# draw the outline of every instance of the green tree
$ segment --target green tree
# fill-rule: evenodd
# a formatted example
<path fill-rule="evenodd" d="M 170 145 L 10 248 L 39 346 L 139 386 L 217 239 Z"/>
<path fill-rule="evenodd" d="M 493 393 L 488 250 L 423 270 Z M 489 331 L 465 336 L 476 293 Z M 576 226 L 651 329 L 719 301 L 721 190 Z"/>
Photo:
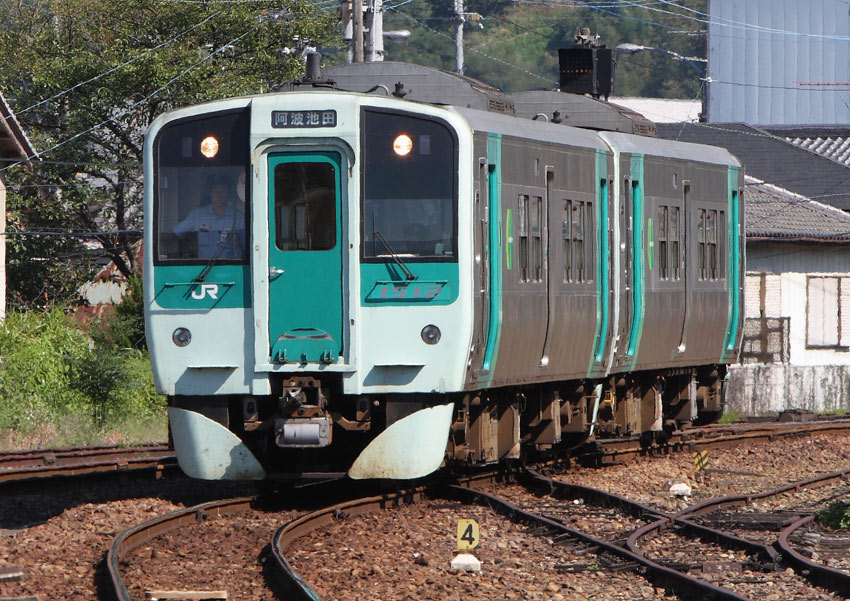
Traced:
<path fill-rule="evenodd" d="M 309 40 L 322 44 L 337 35 L 335 10 L 322 10 L 308 0 L 276 0 L 239 2 L 144 0 L 14 0 L 0 4 L 0 86 L 43 158 L 33 169 L 14 168 L 7 173 L 13 190 L 9 202 L 19 230 L 61 229 L 86 234 L 126 277 L 139 271 L 131 246 L 138 241 L 141 225 L 143 135 L 154 117 L 168 109 L 220 98 L 267 91 L 299 75 L 303 68 L 301 58 L 281 51 Z M 56 254 L 85 255 L 78 242 L 32 242 L 33 236 L 21 236 L 9 253 L 23 265 L 51 257 L 56 261 Z M 35 270 L 20 281 L 22 301 L 34 295 L 61 296 L 62 287 L 51 280 L 50 269 Z"/>
<path fill-rule="evenodd" d="M 572 44 L 579 29 L 586 26 L 609 48 L 628 43 L 663 49 L 685 56 L 704 58 L 707 0 L 683 0 L 676 6 L 659 7 L 637 3 L 593 3 L 580 0 L 553 2 L 518 2 L 466 0 L 466 12 L 481 14 L 481 28 L 472 20 L 465 26 L 465 74 L 509 92 L 522 90 L 556 88 L 559 82 L 557 49 Z M 387 44 L 387 60 L 406 60 L 454 71 L 453 3 L 446 0 L 421 0 L 412 4 L 390 2 L 384 29 L 408 28 L 412 35 L 404 44 Z M 662 53 L 646 52 L 622 57 L 617 68 L 616 93 L 622 95 L 692 98 L 698 97 L 702 84 L 698 72 L 691 66 Z"/>

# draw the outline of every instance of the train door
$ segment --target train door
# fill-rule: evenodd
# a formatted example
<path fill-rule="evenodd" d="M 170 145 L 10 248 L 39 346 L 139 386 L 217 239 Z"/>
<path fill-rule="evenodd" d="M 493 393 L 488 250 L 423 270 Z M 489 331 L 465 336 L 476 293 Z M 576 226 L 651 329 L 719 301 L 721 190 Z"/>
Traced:
<path fill-rule="evenodd" d="M 269 184 L 269 314 L 268 318 L 270 355 L 274 362 L 311 362 L 332 363 L 337 361 L 342 350 L 343 336 L 341 209 L 341 160 L 338 154 L 330 152 L 289 152 L 270 154 L 268 160 Z"/>
<path fill-rule="evenodd" d="M 687 331 L 689 319 L 690 291 L 688 260 L 682 262 L 679 256 L 674 256 L 671 261 L 676 272 L 681 263 L 682 274 L 678 274 L 674 271 L 676 280 L 680 277 L 683 282 L 683 301 L 684 305 L 681 332 L 678 348 L 679 353 L 685 352 L 687 343 Z M 689 181 L 684 180 L 682 184 L 682 207 L 686 217 L 684 221 L 684 239 L 689 241 L 692 234 L 690 226 L 688 197 L 691 186 Z M 680 227 L 680 220 L 677 213 L 674 221 L 672 211 L 668 217 L 669 229 L 668 235 L 672 240 L 675 236 L 677 252 L 679 248 L 678 241 L 680 237 L 678 231 Z"/>
<path fill-rule="evenodd" d="M 630 278 L 629 282 L 630 296 L 630 303 L 629 312 L 631 317 L 625 353 L 628 358 L 626 364 L 629 369 L 633 368 L 637 361 L 644 320 L 645 309 L 646 239 L 647 218 L 643 195 L 643 157 L 638 155 L 631 158 L 630 177 L 626 184 L 628 199 L 627 205 L 631 216 L 631 224 L 628 243 L 630 247 Z"/>
<path fill-rule="evenodd" d="M 474 202 L 473 215 L 475 231 L 473 236 L 474 252 L 474 269 L 473 276 L 475 288 L 475 315 L 473 341 L 469 366 L 471 380 L 475 382 L 480 374 L 480 369 L 485 349 L 488 325 L 489 289 L 489 263 L 488 174 L 487 158 L 481 158 L 479 161 L 477 179 L 474 185 Z"/>
<path fill-rule="evenodd" d="M 622 178 L 622 190 L 619 200 L 619 253 L 620 271 L 614 276 L 620 278 L 619 319 L 617 338 L 616 362 L 620 364 L 620 359 L 628 353 L 628 340 L 633 317 L 632 304 L 634 289 L 632 276 L 633 272 L 634 254 L 633 234 L 634 222 L 631 179 L 628 175 Z M 628 159 L 623 159 L 623 164 L 628 168 Z"/>
<path fill-rule="evenodd" d="M 546 180 L 546 189 L 542 219 L 544 256 L 543 265 L 543 278 L 546 283 L 547 292 L 546 309 L 546 328 L 544 342 L 540 362 L 541 367 L 548 367 L 552 333 L 552 313 L 555 302 L 554 296 L 557 290 L 558 283 L 555 277 L 561 274 L 552 268 L 556 263 L 554 259 L 559 249 L 551 240 L 552 234 L 550 224 L 560 223 L 558 218 L 552 219 L 552 211 L 556 211 L 560 216 L 561 206 L 555 199 L 554 190 L 554 167 L 547 166 L 545 174 Z"/>

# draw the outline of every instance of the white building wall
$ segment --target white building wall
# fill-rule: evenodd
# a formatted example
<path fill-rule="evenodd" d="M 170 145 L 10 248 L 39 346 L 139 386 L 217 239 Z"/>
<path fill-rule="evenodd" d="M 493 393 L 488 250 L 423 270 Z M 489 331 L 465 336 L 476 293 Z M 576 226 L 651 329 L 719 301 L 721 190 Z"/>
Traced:
<path fill-rule="evenodd" d="M 850 409 L 850 271 L 807 272 L 800 270 L 781 273 L 748 273 L 745 282 L 746 294 L 745 315 L 746 319 L 771 318 L 788 318 L 788 362 L 768 364 L 750 363 L 732 366 L 727 394 L 728 409 L 742 414 L 755 415 L 799 408 L 815 411 Z M 797 249 L 792 253 L 786 244 L 784 253 L 772 255 L 786 268 L 799 268 L 817 263 L 834 265 L 841 264 L 850 249 L 831 248 L 832 252 L 824 252 L 823 248 Z M 831 348 L 812 348 L 811 340 L 823 335 L 824 328 L 834 328 L 836 344 Z M 810 284 L 812 278 L 830 282 L 820 290 L 834 290 L 834 296 L 821 296 L 817 307 L 812 305 L 810 296 L 817 287 Z M 753 263 L 763 265 L 770 254 L 755 252 Z M 813 318 L 821 318 L 820 324 L 811 324 Z"/>

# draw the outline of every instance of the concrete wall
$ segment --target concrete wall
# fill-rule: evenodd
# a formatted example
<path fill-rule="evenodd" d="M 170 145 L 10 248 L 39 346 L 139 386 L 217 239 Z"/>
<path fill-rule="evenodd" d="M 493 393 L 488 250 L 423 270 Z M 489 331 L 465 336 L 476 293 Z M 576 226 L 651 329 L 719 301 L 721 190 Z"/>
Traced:
<path fill-rule="evenodd" d="M 727 390 L 727 411 L 734 411 L 743 415 L 758 415 L 790 409 L 808 409 L 812 411 L 820 411 L 840 409 L 850 409 L 850 369 L 845 365 L 828 365 L 799 367 L 790 365 L 752 365 L 734 366 L 730 369 L 729 386 Z"/>

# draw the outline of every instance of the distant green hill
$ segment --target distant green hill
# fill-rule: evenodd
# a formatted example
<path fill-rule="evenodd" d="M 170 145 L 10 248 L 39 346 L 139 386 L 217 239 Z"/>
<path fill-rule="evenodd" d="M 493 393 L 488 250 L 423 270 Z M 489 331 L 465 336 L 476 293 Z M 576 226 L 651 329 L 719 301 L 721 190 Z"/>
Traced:
<path fill-rule="evenodd" d="M 466 12 L 481 14 L 481 26 L 471 21 L 464 26 L 465 74 L 509 92 L 521 90 L 558 87 L 557 49 L 571 44 L 580 27 L 587 26 L 609 48 L 628 43 L 663 49 L 689 57 L 704 57 L 706 52 L 707 0 L 654 1 L 644 0 L 596 0 L 591 2 L 560 0 L 526 1 L 484 0 L 466 0 Z M 405 29 L 411 30 L 411 38 L 401 43 L 386 42 L 386 60 L 408 61 L 453 71 L 455 64 L 453 0 L 385 0 L 384 30 Z M 701 63 L 688 64 L 661 52 L 644 51 L 633 55 L 621 56 L 617 70 L 616 95 L 676 98 L 697 98 L 701 89 L 700 73 L 694 68 Z"/>

